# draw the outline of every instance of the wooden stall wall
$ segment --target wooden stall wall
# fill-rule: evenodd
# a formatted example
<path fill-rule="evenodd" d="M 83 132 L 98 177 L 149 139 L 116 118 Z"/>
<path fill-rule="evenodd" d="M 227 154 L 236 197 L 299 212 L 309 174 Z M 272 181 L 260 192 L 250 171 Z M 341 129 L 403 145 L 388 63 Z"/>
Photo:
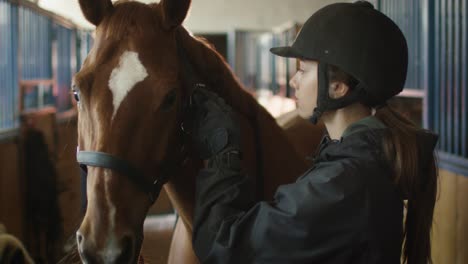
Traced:
<path fill-rule="evenodd" d="M 23 201 L 20 189 L 19 165 L 18 167 L 19 159 L 18 147 L 17 143 L 12 140 L 5 140 L 0 143 L 0 222 L 6 227 L 8 232 L 20 238 L 23 238 L 23 229 L 21 224 L 23 217 Z"/>
<path fill-rule="evenodd" d="M 45 118 L 36 125 L 38 129 L 44 133 L 47 142 L 58 173 L 59 202 L 63 227 L 64 239 L 72 235 L 80 221 L 81 213 L 81 190 L 79 173 L 75 158 L 76 146 L 76 121 L 71 120 L 58 124 L 54 124 L 56 119 Z M 11 138 L 0 142 L 0 222 L 6 226 L 8 232 L 24 240 L 24 224 L 25 220 L 24 197 L 24 179 L 21 173 L 21 153 L 18 136 L 15 136 Z"/>
<path fill-rule="evenodd" d="M 432 253 L 434 264 L 443 264 L 447 263 L 454 264 L 464 264 L 468 263 L 468 181 L 468 177 L 440 169 L 439 172 L 439 192 L 434 215 L 434 221 L 432 233 Z"/>

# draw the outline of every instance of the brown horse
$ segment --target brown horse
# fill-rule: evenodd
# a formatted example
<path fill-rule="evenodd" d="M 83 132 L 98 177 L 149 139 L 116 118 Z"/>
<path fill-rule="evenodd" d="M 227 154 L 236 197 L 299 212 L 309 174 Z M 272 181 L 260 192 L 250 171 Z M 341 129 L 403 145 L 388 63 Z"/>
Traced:
<path fill-rule="evenodd" d="M 83 165 L 87 165 L 87 192 L 88 204 L 85 216 L 77 234 L 77 243 L 82 260 L 87 263 L 134 263 L 138 258 L 143 238 L 143 222 L 150 206 L 158 194 L 161 186 L 169 178 L 165 188 L 181 219 L 174 235 L 169 261 L 175 263 L 188 263 L 197 262 L 190 245 L 194 199 L 194 178 L 201 166 L 201 161 L 193 157 L 183 139 L 181 128 L 186 107 L 189 102 L 190 93 L 196 83 L 202 82 L 210 89 L 226 100 L 238 114 L 242 135 L 243 167 L 254 179 L 258 199 L 271 199 L 274 192 L 279 185 L 291 182 L 307 168 L 305 157 L 298 152 L 285 133 L 266 110 L 259 105 L 251 95 L 244 91 L 220 55 L 205 43 L 192 37 L 181 25 L 190 6 L 190 0 L 163 0 L 158 4 L 148 5 L 136 2 L 121 2 L 114 4 L 109 0 L 80 0 L 80 6 L 86 18 L 97 27 L 95 43 L 81 70 L 74 78 L 75 96 L 79 99 L 78 138 L 79 149 L 78 160 Z M 317 145 L 322 129 L 312 129 L 311 138 L 315 138 L 311 151 Z"/>

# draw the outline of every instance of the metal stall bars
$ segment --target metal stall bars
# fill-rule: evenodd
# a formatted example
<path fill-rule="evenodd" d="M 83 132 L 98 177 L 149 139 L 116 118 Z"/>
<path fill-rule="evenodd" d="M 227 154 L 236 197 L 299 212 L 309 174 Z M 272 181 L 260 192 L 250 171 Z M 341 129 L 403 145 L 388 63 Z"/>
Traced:
<path fill-rule="evenodd" d="M 93 40 L 92 33 L 89 31 L 81 30 L 77 30 L 76 35 L 77 33 L 76 42 L 76 68 L 77 70 L 81 69 L 85 59 L 90 51 L 94 41 Z"/>
<path fill-rule="evenodd" d="M 406 38 L 408 46 L 408 71 L 404 90 L 395 98 L 389 101 L 389 104 L 395 108 L 404 115 L 410 119 L 417 125 L 421 127 L 425 126 L 424 114 L 425 104 L 427 96 L 423 82 L 424 65 L 423 64 L 423 41 L 424 37 L 421 28 L 422 28 L 421 1 L 417 0 L 381 0 L 373 1 L 375 7 L 388 16 L 399 26 Z"/>
<path fill-rule="evenodd" d="M 53 85 L 54 83 L 52 71 L 52 22 L 50 18 L 42 15 L 29 8 L 24 6 L 19 6 L 19 18 L 20 30 L 19 34 L 20 54 L 20 104 L 19 108 L 21 112 L 25 112 L 34 111 L 43 108 L 47 105 L 54 105 L 54 96 Z"/>
<path fill-rule="evenodd" d="M 468 85 L 467 81 L 468 67 L 468 56 L 467 52 L 468 46 L 467 38 L 468 12 L 468 0 L 437 0 L 428 2 L 426 6 L 429 13 L 428 22 L 432 34 L 430 38 L 431 42 L 430 55 L 435 58 L 430 62 L 428 71 L 433 77 L 428 94 L 429 98 L 428 121 L 429 128 L 440 134 L 438 149 L 442 167 L 464 175 L 468 175 L 468 130 L 467 126 L 468 118 Z"/>
<path fill-rule="evenodd" d="M 260 90 L 270 91 L 274 94 L 277 89 L 275 79 L 276 81 L 275 59 L 274 55 L 270 53 L 269 49 L 274 46 L 274 34 L 270 32 L 266 32 L 258 36 L 256 45 L 257 49 L 257 54 L 258 58 L 256 61 L 256 71 L 260 77 L 257 80 L 257 86 L 256 84 L 257 91 Z"/>
<path fill-rule="evenodd" d="M 278 90 L 279 95 L 286 97 L 294 97 L 294 89 L 290 88 L 289 82 L 293 75 L 297 72 L 298 68 L 298 59 L 288 58 L 276 57 L 276 64 L 275 62 L 276 69 L 276 86 Z M 301 27 L 300 23 L 292 22 L 288 22 L 273 29 L 274 35 L 274 46 L 291 46 L 296 38 L 297 35 Z"/>
<path fill-rule="evenodd" d="M 54 14 L 40 8 L 31 2 L 19 0 L 18 1 L 0 0 L 0 118 L 0 131 L 10 130 L 19 126 L 18 118 L 22 112 L 38 111 L 44 108 L 61 112 L 71 108 L 71 101 L 68 97 L 71 77 L 81 63 L 76 46 L 76 30 L 73 24 Z M 88 52 L 93 41 L 90 32 L 86 32 L 83 46 L 84 54 Z M 51 65 L 55 65 L 53 70 Z"/>
<path fill-rule="evenodd" d="M 76 52 L 74 44 L 76 36 L 76 31 L 61 25 L 54 23 L 55 38 L 56 46 L 55 62 L 54 73 L 56 77 L 56 107 L 58 112 L 63 112 L 72 108 L 71 94 L 70 92 L 72 75 L 76 72 L 76 56 L 72 56 L 72 53 Z"/>
<path fill-rule="evenodd" d="M 17 59 L 18 33 L 18 7 L 16 5 L 4 0 L 0 0 L 0 131 L 10 130 L 18 126 L 17 116 L 19 115 L 16 107 L 18 100 L 18 63 Z"/>
<path fill-rule="evenodd" d="M 257 70 L 257 63 L 259 56 L 257 46 L 257 40 L 259 36 L 266 32 L 262 31 L 233 30 L 228 33 L 228 43 L 227 48 L 228 52 L 227 60 L 233 71 L 245 88 L 251 93 L 255 93 L 258 87 L 259 77 L 260 74 Z"/>
<path fill-rule="evenodd" d="M 467 126 L 468 120 L 468 85 L 467 81 L 468 69 L 468 43 L 467 39 L 468 11 L 468 0 L 378 0 L 377 5 L 380 10 L 390 16 L 402 29 L 408 41 L 409 51 L 409 61 L 408 76 L 406 87 L 411 88 L 424 88 L 421 93 L 424 100 L 424 127 L 431 129 L 440 135 L 438 147 L 440 161 L 438 166 L 468 176 L 468 130 Z"/>

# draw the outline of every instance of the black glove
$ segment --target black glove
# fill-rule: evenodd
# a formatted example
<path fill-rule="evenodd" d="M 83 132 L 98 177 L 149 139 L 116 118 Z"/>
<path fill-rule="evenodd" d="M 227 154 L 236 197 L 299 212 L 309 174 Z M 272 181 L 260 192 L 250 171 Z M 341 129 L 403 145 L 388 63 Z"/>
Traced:
<path fill-rule="evenodd" d="M 187 114 L 187 122 L 193 145 L 198 152 L 200 158 L 204 159 L 208 159 L 219 154 L 227 152 L 235 152 L 240 153 L 240 127 L 234 119 L 234 114 L 231 107 L 226 104 L 223 99 L 219 97 L 215 94 L 203 88 L 196 88 L 193 92 L 191 105 Z"/>

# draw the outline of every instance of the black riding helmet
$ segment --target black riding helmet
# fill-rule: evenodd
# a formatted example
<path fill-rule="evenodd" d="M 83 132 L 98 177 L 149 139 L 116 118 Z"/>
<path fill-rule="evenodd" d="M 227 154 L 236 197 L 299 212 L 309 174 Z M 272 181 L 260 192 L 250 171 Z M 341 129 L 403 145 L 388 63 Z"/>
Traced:
<path fill-rule="evenodd" d="M 318 92 L 317 105 L 310 120 L 315 124 L 323 112 L 338 109 L 358 101 L 370 107 L 374 107 L 385 104 L 387 100 L 401 92 L 405 84 L 408 60 L 408 50 L 406 40 L 403 34 L 396 24 L 389 18 L 375 9 L 371 3 L 364 1 L 359 1 L 355 3 L 338 3 L 329 5 L 317 11 L 306 21 L 292 46 L 272 48 L 271 52 L 278 56 L 318 61 Z M 352 92 L 343 98 L 335 99 L 330 98 L 328 94 L 328 68 L 330 64 L 338 67 L 355 78 L 359 83 Z"/>

